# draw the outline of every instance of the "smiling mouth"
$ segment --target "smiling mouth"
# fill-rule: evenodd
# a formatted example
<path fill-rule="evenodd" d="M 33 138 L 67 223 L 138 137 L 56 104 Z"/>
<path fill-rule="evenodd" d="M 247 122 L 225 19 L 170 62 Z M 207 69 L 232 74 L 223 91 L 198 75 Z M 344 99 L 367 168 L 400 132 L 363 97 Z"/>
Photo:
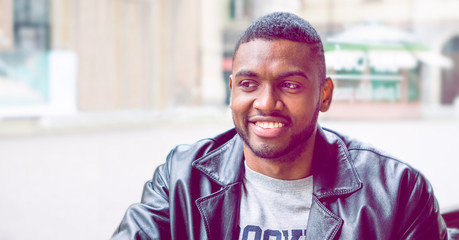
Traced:
<path fill-rule="evenodd" d="M 259 121 L 255 122 L 255 125 L 262 128 L 267 129 L 280 128 L 284 126 L 284 124 L 279 122 L 270 122 Z"/>

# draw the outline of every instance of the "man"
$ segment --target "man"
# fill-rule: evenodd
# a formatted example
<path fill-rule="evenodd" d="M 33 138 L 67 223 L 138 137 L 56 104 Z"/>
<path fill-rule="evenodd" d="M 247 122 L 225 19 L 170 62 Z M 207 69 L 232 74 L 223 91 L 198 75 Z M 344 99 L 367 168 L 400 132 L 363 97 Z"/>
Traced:
<path fill-rule="evenodd" d="M 317 123 L 318 111 L 328 111 L 332 98 L 333 84 L 331 78 L 326 78 L 323 49 L 320 37 L 309 23 L 293 14 L 285 13 L 273 13 L 257 20 L 245 32 L 237 44 L 233 60 L 233 70 L 230 78 L 231 106 L 235 128 L 216 137 L 200 141 L 191 145 L 179 146 L 172 150 L 164 164 L 158 167 L 151 181 L 146 183 L 141 202 L 130 207 L 112 239 L 447 239 L 446 229 L 430 184 L 420 173 L 399 160 L 388 156 L 365 144 L 320 127 Z"/>

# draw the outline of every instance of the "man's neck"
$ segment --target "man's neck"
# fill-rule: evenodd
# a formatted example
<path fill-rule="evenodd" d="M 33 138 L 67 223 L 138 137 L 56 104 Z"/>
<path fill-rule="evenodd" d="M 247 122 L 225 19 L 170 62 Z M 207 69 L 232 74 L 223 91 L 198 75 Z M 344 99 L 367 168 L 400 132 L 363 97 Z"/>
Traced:
<path fill-rule="evenodd" d="M 285 180 L 294 180 L 303 178 L 307 177 L 311 175 L 311 169 L 314 150 L 315 140 L 315 132 L 303 146 L 298 146 L 303 148 L 304 150 L 299 153 L 295 151 L 295 154 L 288 154 L 277 159 L 266 159 L 256 156 L 246 144 L 244 144 L 244 156 L 248 167 L 252 170 L 273 178 Z"/>

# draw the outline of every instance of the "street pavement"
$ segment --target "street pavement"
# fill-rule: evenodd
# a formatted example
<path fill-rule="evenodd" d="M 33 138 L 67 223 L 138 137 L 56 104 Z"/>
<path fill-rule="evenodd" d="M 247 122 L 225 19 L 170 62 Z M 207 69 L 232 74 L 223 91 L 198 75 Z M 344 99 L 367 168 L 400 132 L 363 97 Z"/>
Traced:
<path fill-rule="evenodd" d="M 131 204 L 140 201 L 143 185 L 152 175 L 155 168 L 163 162 L 171 148 L 178 144 L 191 143 L 199 139 L 213 136 L 232 127 L 232 120 L 225 112 L 221 117 L 199 117 L 158 121 L 151 121 L 108 127 L 101 127 L 104 122 L 99 122 L 99 127 L 77 127 L 75 131 L 68 130 L 69 126 L 60 130 L 38 131 L 31 134 L 7 134 L 0 137 L 0 239 L 14 240 L 83 239 L 108 239 L 121 220 L 127 207 Z M 419 169 L 431 182 L 443 212 L 459 207 L 459 158 L 456 153 L 458 148 L 459 120 L 452 118 L 442 119 L 391 121 L 339 121 L 321 120 L 321 126 L 328 127 L 370 143 L 380 148 Z"/>

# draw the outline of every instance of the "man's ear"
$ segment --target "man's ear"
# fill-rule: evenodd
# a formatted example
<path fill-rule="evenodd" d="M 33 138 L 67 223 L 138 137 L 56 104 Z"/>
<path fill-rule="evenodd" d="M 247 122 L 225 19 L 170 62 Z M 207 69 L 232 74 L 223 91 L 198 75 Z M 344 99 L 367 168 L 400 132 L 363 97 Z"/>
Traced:
<path fill-rule="evenodd" d="M 329 109 L 332 99 L 333 92 L 334 88 L 333 82 L 331 78 L 326 78 L 325 82 L 322 84 L 320 92 L 320 104 L 319 109 L 321 112 L 325 112 Z"/>
<path fill-rule="evenodd" d="M 232 77 L 232 73 L 229 77 L 229 87 L 230 91 L 229 104 L 230 109 L 232 106 L 232 93 L 233 95 L 232 90 L 232 84 L 233 80 Z"/>

